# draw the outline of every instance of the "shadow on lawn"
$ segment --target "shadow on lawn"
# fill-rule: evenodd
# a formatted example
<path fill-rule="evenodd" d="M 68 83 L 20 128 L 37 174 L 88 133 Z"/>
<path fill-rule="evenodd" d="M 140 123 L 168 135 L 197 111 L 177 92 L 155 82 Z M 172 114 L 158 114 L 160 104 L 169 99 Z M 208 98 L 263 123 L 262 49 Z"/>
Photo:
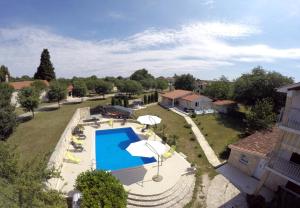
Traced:
<path fill-rule="evenodd" d="M 243 117 L 238 117 L 233 115 L 217 114 L 215 116 L 217 122 L 222 125 L 228 128 L 230 128 L 240 132 L 239 137 L 242 138 L 245 136 L 246 125 Z"/>

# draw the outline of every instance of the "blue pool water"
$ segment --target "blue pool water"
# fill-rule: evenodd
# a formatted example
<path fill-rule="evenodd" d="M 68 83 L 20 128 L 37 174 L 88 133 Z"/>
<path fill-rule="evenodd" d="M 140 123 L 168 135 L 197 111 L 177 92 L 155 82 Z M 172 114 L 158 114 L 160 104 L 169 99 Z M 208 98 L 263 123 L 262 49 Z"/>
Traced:
<path fill-rule="evenodd" d="M 105 170 L 111 170 L 111 171 L 140 166 L 149 163 L 155 162 L 157 160 L 153 157 L 151 158 L 131 156 L 129 152 L 126 151 L 126 149 L 131 143 L 136 142 L 140 140 L 133 130 L 130 128 L 118 128 L 120 129 L 100 130 L 96 131 L 95 145 L 96 157 L 96 169 Z"/>

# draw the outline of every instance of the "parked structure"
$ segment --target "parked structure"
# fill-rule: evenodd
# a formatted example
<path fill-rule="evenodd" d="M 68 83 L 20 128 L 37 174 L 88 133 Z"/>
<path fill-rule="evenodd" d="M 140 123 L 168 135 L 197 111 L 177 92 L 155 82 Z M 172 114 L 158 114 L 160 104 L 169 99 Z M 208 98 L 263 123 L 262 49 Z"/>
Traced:
<path fill-rule="evenodd" d="M 265 166 L 270 156 L 273 149 L 274 149 L 277 142 L 280 139 L 279 134 L 280 131 L 279 128 L 273 128 L 271 131 L 257 132 L 233 144 L 229 145 L 229 147 L 231 150 L 230 155 L 228 161 L 229 164 L 237 168 L 243 172 L 247 175 L 260 179 L 265 171 Z"/>
<path fill-rule="evenodd" d="M 259 191 L 263 184 L 264 184 L 274 190 L 279 190 L 280 192 L 284 192 L 285 196 L 289 195 L 289 201 L 293 196 L 299 204 L 300 207 L 300 83 L 289 85 L 278 89 L 278 92 L 285 93 L 287 94 L 285 108 L 283 109 L 279 119 L 278 125 L 280 129 L 279 136 L 281 137 L 277 143 L 270 159 L 266 166 L 266 172 L 262 178 L 261 182 L 257 188 L 257 191 Z"/>
<path fill-rule="evenodd" d="M 191 91 L 183 90 L 174 90 L 172 91 L 161 95 L 162 98 L 160 104 L 166 107 L 177 107 L 186 110 L 194 110 L 211 109 L 212 105 L 212 100 L 209 98 L 205 96 L 198 94 L 195 93 Z"/>
<path fill-rule="evenodd" d="M 235 110 L 239 107 L 238 106 L 236 102 L 231 100 L 218 100 L 213 102 L 214 109 L 220 113 L 222 113 L 226 114 Z"/>

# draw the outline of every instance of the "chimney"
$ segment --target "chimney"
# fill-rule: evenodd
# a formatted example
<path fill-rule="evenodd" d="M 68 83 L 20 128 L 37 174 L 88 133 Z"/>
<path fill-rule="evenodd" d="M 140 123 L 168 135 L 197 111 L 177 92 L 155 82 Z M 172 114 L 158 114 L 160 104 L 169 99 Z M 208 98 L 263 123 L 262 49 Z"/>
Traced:
<path fill-rule="evenodd" d="M 9 81 L 9 75 L 7 73 L 5 76 L 5 82 L 8 83 Z"/>

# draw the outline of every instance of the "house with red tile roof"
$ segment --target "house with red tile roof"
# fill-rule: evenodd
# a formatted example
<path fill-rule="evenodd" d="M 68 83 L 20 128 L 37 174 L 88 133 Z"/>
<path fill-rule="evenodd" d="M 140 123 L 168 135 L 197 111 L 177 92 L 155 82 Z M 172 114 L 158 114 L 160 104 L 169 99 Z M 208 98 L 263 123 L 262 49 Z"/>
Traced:
<path fill-rule="evenodd" d="M 192 91 L 182 90 L 175 90 L 162 94 L 161 95 L 161 100 L 160 104 L 166 107 L 177 107 L 181 109 L 188 110 L 195 110 L 210 109 L 212 105 L 212 100 L 209 98 L 200 94 L 198 94 Z"/>
<path fill-rule="evenodd" d="M 233 144 L 229 145 L 229 147 L 231 150 L 228 162 L 230 165 L 238 169 L 248 175 L 255 178 L 260 179 L 265 171 L 265 166 L 273 151 L 277 142 L 279 141 L 280 137 L 280 129 L 275 126 L 272 130 L 268 130 L 260 132 L 257 132 L 245 138 L 241 139 L 237 142 Z"/>
<path fill-rule="evenodd" d="M 225 113 L 225 114 L 233 111 L 237 109 L 238 107 L 237 103 L 235 101 L 229 100 L 217 100 L 213 102 L 214 109 L 218 112 L 221 113 Z"/>

